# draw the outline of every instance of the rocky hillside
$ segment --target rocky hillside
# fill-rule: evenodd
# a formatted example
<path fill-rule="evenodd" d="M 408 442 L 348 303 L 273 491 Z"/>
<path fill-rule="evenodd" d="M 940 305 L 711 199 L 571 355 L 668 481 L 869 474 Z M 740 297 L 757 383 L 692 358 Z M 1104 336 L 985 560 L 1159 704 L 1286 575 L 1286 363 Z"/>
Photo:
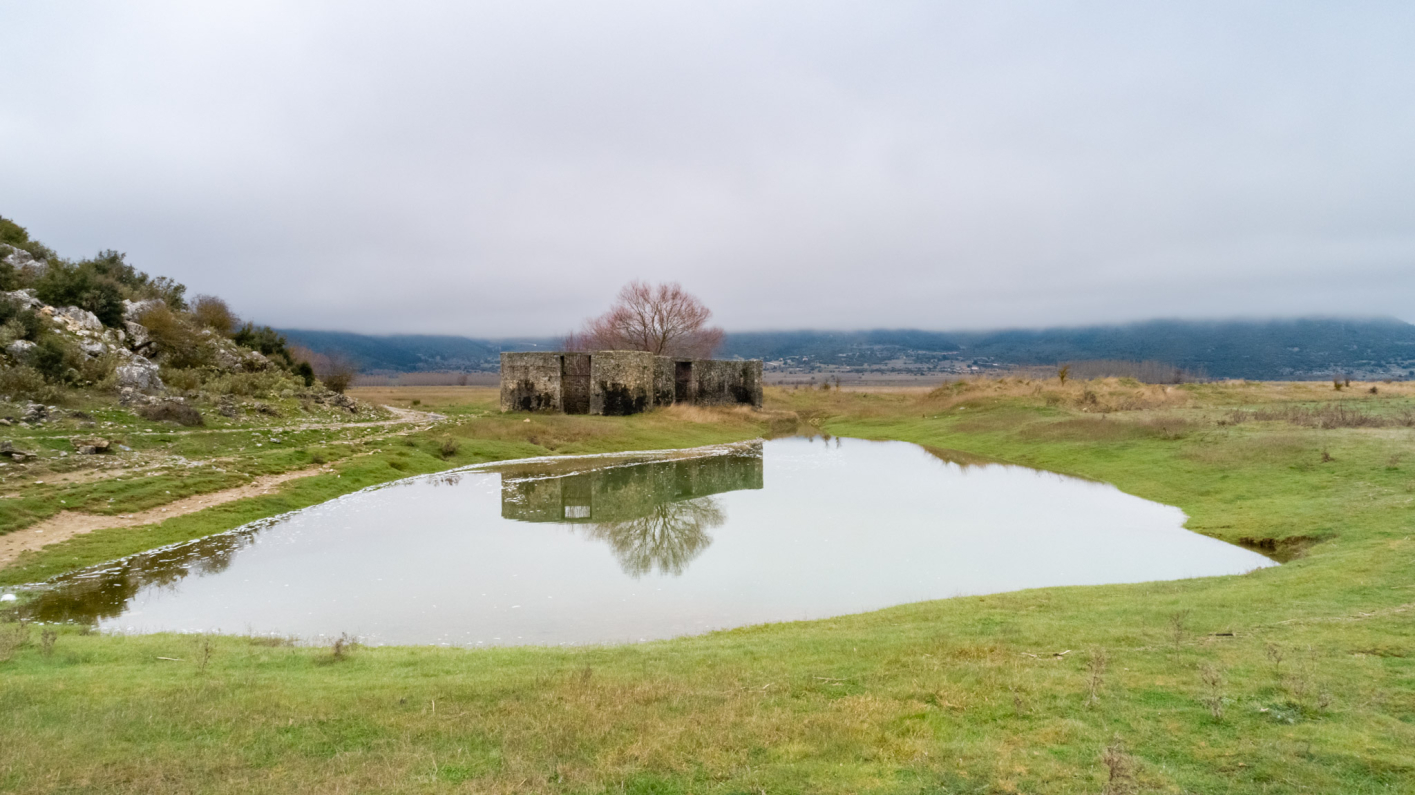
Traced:
<path fill-rule="evenodd" d="M 373 416 L 383 412 L 324 387 L 309 363 L 296 359 L 282 336 L 268 328 L 240 322 L 221 299 L 206 295 L 187 301 L 185 287 L 165 277 L 152 277 L 127 263 L 123 254 L 107 250 L 88 260 L 67 261 L 30 237 L 24 228 L 0 217 L 0 398 L 14 405 L 4 422 L 42 422 L 55 406 L 79 398 L 105 397 L 148 419 L 200 426 L 210 411 L 230 418 L 246 411 L 261 411 L 265 401 L 292 398 L 311 413 Z"/>

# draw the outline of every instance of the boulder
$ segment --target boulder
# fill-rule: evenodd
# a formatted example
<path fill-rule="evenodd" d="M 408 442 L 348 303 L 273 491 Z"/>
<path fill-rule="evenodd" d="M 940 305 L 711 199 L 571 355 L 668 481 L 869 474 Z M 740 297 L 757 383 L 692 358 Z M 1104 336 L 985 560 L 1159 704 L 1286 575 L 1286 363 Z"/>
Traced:
<path fill-rule="evenodd" d="M 25 308 L 34 309 L 44 306 L 43 302 L 35 296 L 35 292 L 32 288 L 29 288 L 0 294 L 12 301 L 19 304 Z"/>
<path fill-rule="evenodd" d="M 111 442 L 106 439 L 95 437 L 74 437 L 70 440 L 76 452 L 82 455 L 88 455 L 101 454 L 110 452 Z"/>
<path fill-rule="evenodd" d="M 0 244 L 0 261 L 13 267 L 18 270 L 27 270 L 42 272 L 47 266 L 47 261 L 35 259 L 27 250 L 12 246 Z"/>
<path fill-rule="evenodd" d="M 79 344 L 80 351 L 86 356 L 90 358 L 95 358 L 105 355 L 108 351 L 108 346 L 102 342 L 97 340 L 82 340 Z"/>
<path fill-rule="evenodd" d="M 164 386 L 159 376 L 159 369 L 157 365 L 140 355 L 134 355 L 116 368 L 115 373 L 117 384 L 120 388 L 129 387 L 138 390 L 162 390 Z"/>
<path fill-rule="evenodd" d="M 30 402 L 26 406 L 21 418 L 24 422 L 35 424 L 46 422 L 49 418 L 49 408 L 42 404 Z"/>
<path fill-rule="evenodd" d="M 26 359 L 30 353 L 37 347 L 35 343 L 25 340 L 15 340 L 6 347 L 6 352 L 17 361 L 22 361 Z"/>
<path fill-rule="evenodd" d="M 63 321 L 74 332 L 82 331 L 102 332 L 104 327 L 95 314 L 74 305 L 55 310 L 55 318 Z"/>
<path fill-rule="evenodd" d="M 17 450 L 13 446 L 12 442 L 8 441 L 4 441 L 0 443 L 0 457 L 7 457 L 16 462 L 21 463 L 35 457 L 35 454 Z"/>
<path fill-rule="evenodd" d="M 123 315 L 125 321 L 136 321 L 144 312 L 157 307 L 165 307 L 165 300 L 154 298 L 138 301 L 124 300 L 123 303 L 124 310 Z"/>
<path fill-rule="evenodd" d="M 247 369 L 243 358 L 236 352 L 224 345 L 217 345 L 214 349 L 214 360 L 219 369 L 226 372 L 243 372 Z"/>
<path fill-rule="evenodd" d="M 155 347 L 155 343 L 152 339 L 147 328 L 131 320 L 126 320 L 124 324 L 126 336 L 130 338 L 129 346 L 133 351 L 144 354 L 152 352 Z"/>

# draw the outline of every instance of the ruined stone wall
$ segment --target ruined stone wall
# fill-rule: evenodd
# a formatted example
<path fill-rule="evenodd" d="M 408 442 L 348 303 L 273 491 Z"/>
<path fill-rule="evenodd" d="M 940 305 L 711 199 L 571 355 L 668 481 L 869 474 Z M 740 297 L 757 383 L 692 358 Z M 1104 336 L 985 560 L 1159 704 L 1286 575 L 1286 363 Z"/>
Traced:
<path fill-rule="evenodd" d="M 523 352 L 501 354 L 501 410 L 580 413 L 622 416 L 682 402 L 698 405 L 762 405 L 762 361 L 679 360 L 636 351 L 601 351 L 593 353 Z"/>
<path fill-rule="evenodd" d="M 501 384 L 500 407 L 502 412 L 523 411 L 558 412 L 562 410 L 561 387 L 562 357 L 559 353 L 537 352 L 508 352 L 501 354 Z"/>
<path fill-rule="evenodd" d="M 762 362 L 758 360 L 743 361 L 721 360 L 698 360 L 694 362 L 695 405 L 750 405 L 760 409 L 762 403 Z"/>
<path fill-rule="evenodd" d="M 653 404 L 657 407 L 665 407 L 671 405 L 675 402 L 675 363 L 673 359 L 663 356 L 655 356 L 653 386 L 654 395 Z"/>
<path fill-rule="evenodd" d="M 629 351 L 598 351 L 591 355 L 591 392 L 589 413 L 612 416 L 620 416 L 639 413 L 654 408 L 654 386 L 655 356 L 649 352 Z"/>

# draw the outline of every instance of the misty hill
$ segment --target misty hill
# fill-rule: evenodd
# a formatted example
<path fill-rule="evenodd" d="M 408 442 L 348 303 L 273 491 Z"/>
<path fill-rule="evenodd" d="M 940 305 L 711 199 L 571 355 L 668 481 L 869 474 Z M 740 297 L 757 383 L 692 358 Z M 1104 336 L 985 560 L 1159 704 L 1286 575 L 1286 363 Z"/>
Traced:
<path fill-rule="evenodd" d="M 746 332 L 729 334 L 720 355 L 729 358 L 762 358 L 771 370 L 805 371 L 852 370 L 949 373 L 1022 365 L 1052 365 L 1066 361 L 1109 359 L 1164 362 L 1216 378 L 1287 379 L 1326 378 L 1337 372 L 1360 378 L 1415 378 L 1415 325 L 1391 319 L 1300 319 L 1294 320 L 1205 322 L 1153 321 L 1126 325 L 980 332 L 936 332 L 912 330 Z M 321 353 L 342 352 L 352 357 L 365 371 L 406 372 L 446 370 L 496 371 L 501 351 L 554 348 L 555 339 L 491 340 L 449 336 L 369 336 L 349 333 L 281 330 L 293 342 Z"/>
<path fill-rule="evenodd" d="M 344 332 L 279 329 L 290 343 L 324 354 L 340 353 L 350 358 L 365 372 L 463 371 L 468 372 L 496 371 L 499 367 L 499 354 L 503 351 L 534 350 L 538 347 L 554 347 L 555 340 L 490 340 L 453 336 L 425 335 L 401 335 L 375 336 Z"/>
<path fill-rule="evenodd" d="M 813 369 L 825 366 L 956 371 L 959 364 L 974 366 L 1052 365 L 1066 361 L 1105 359 L 1161 361 L 1218 378 L 1286 379 L 1325 378 L 1339 371 L 1355 376 L 1402 378 L 1415 376 L 1415 325 L 1392 319 L 1301 319 L 1293 320 L 1204 322 L 1156 321 L 1114 326 L 944 333 L 882 330 L 854 332 L 765 332 L 729 334 L 723 354 L 778 362 L 777 367 Z"/>

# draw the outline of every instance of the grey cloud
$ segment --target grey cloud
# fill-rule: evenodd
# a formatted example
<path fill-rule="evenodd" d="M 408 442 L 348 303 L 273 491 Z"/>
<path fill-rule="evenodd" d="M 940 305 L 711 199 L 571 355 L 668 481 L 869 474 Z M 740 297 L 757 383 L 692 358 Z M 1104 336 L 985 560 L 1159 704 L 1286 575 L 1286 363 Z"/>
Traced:
<path fill-rule="evenodd" d="M 1244 315 L 1387 314 L 1415 321 L 1415 148 L 1415 11 L 1403 4 L 863 3 L 96 4 L 0 2 L 8 49 L 0 67 L 0 211 L 70 256 L 113 246 L 143 268 L 225 296 L 245 315 L 282 326 L 487 335 L 558 334 L 600 310 L 628 278 L 675 279 L 702 295 L 728 329 L 903 326 L 959 328 Z"/>

